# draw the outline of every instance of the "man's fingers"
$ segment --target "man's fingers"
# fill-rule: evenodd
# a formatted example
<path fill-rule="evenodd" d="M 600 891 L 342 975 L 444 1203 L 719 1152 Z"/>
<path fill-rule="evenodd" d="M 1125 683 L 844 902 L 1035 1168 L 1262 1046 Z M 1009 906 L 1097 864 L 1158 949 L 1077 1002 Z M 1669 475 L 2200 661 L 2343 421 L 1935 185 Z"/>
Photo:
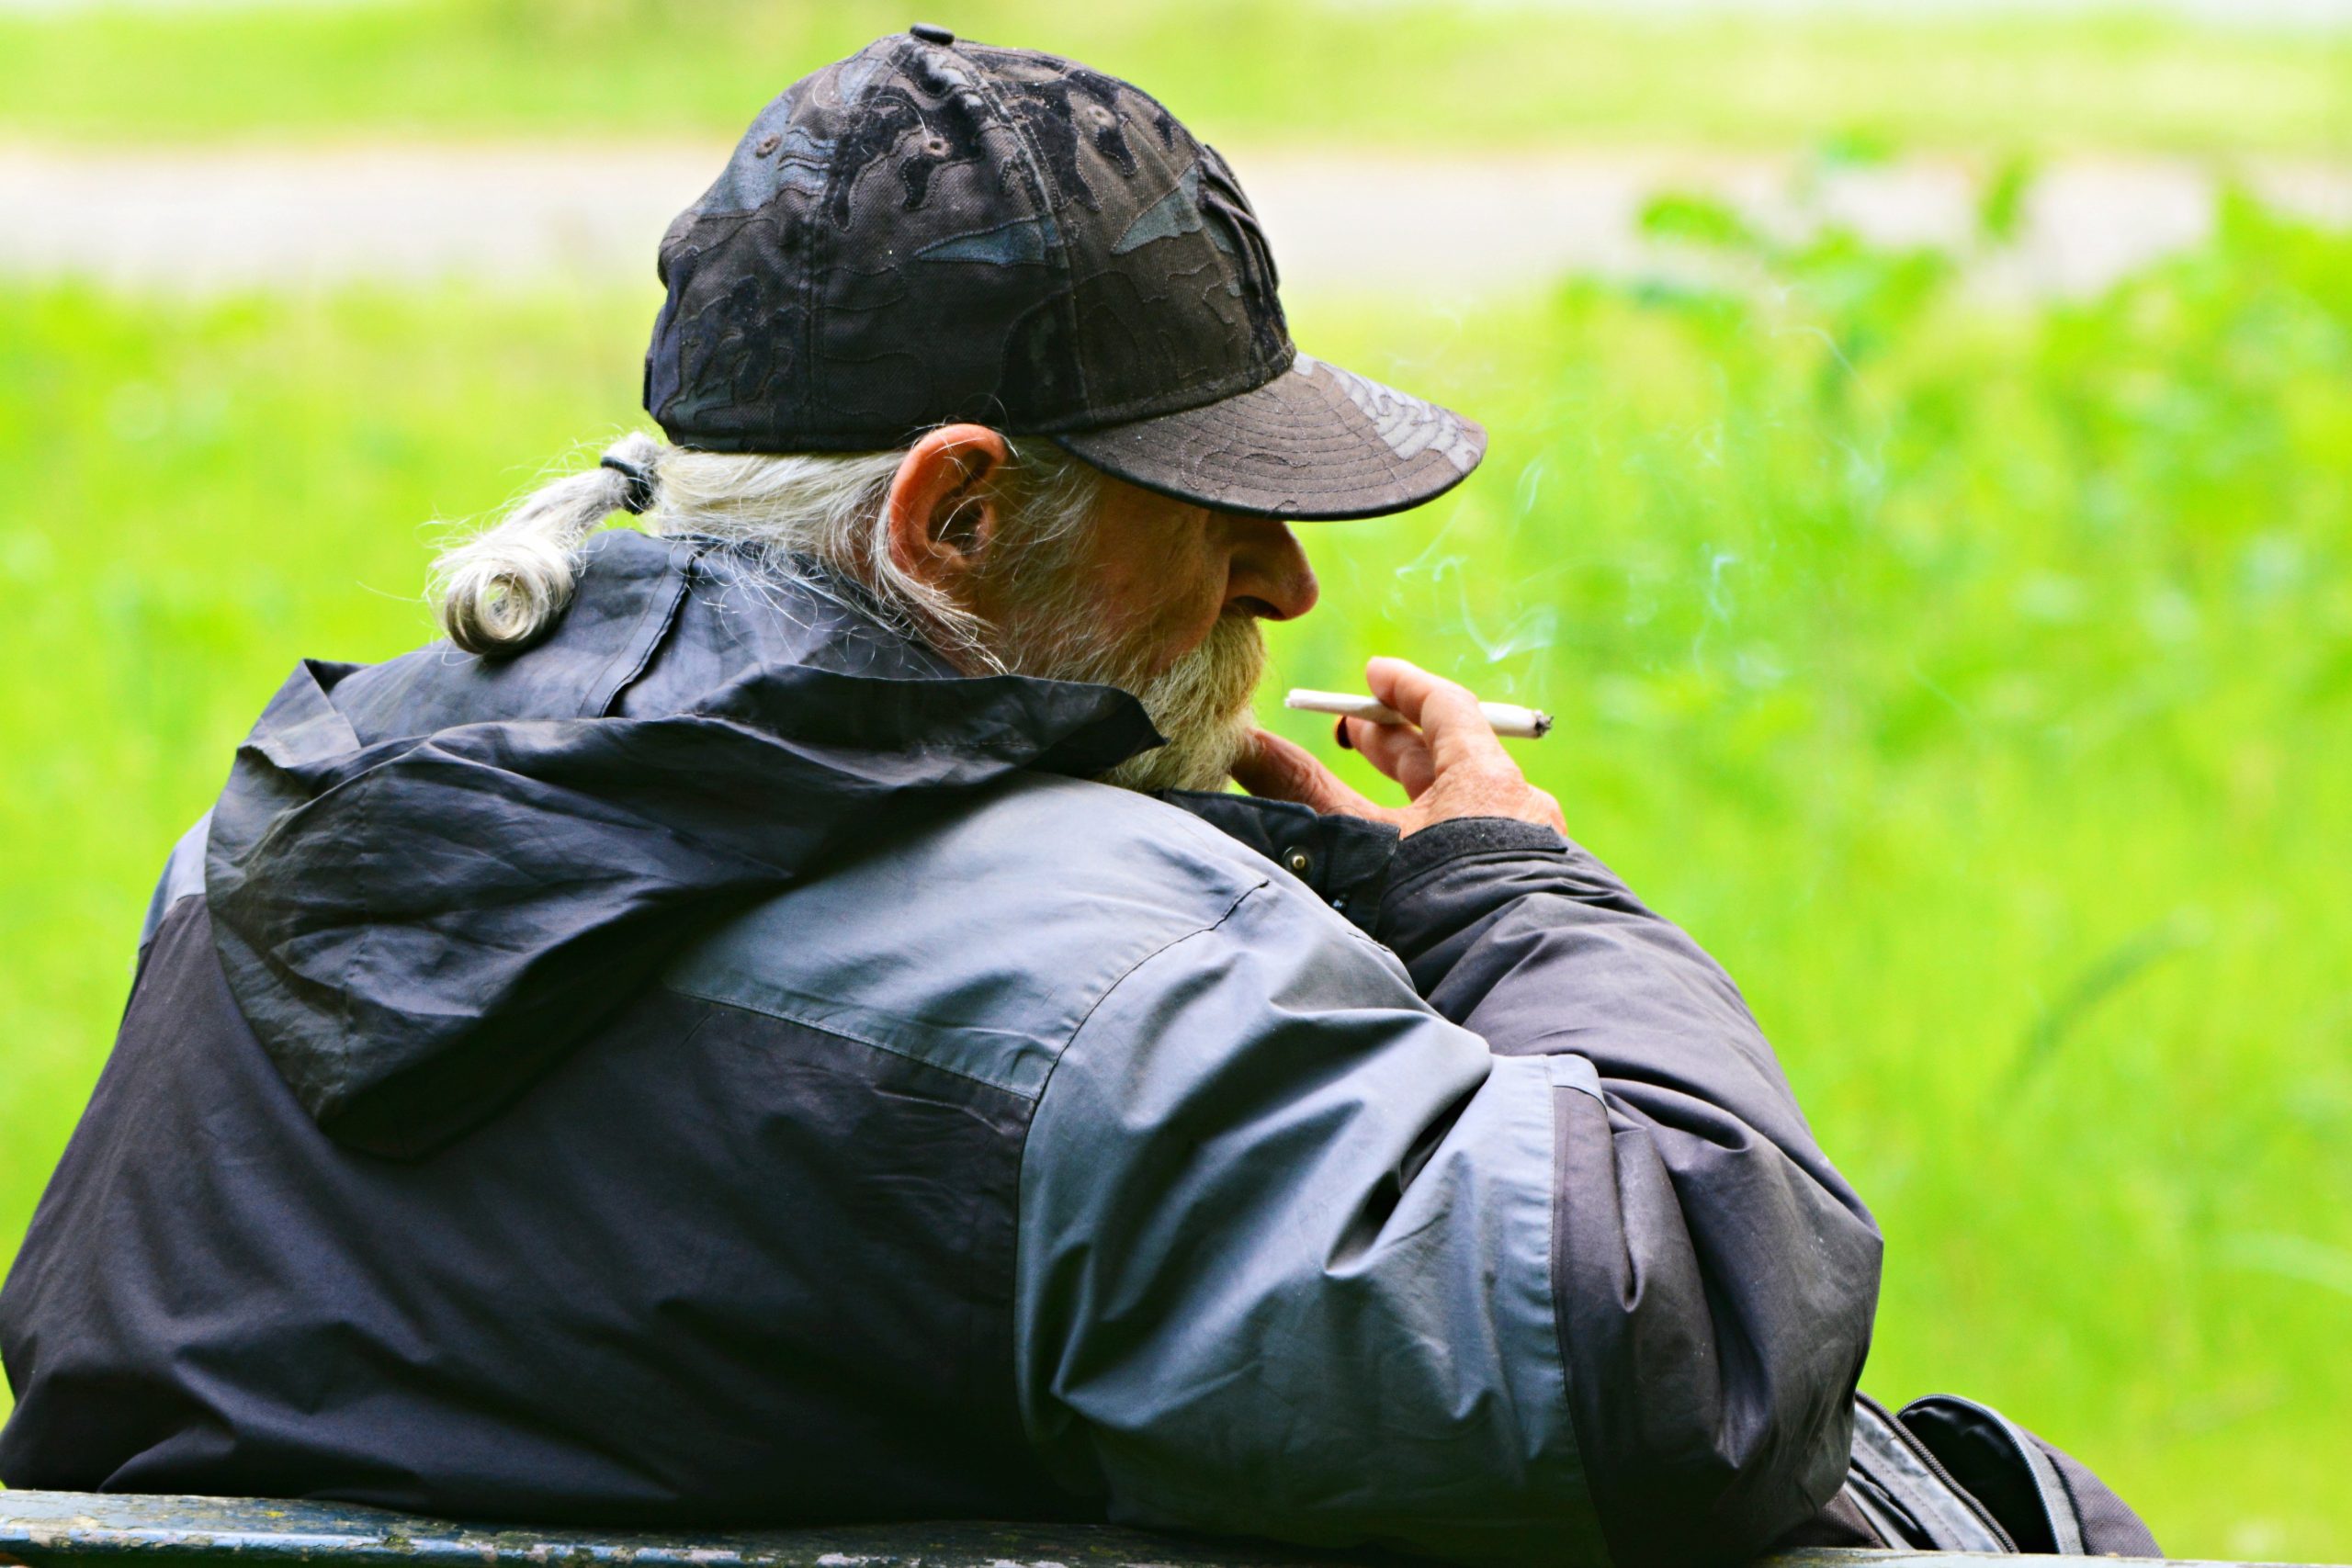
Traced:
<path fill-rule="evenodd" d="M 1458 683 L 1443 679 L 1405 660 L 1390 657 L 1375 657 L 1368 662 L 1366 675 L 1371 694 L 1403 716 L 1408 722 L 1427 730 L 1451 720 L 1458 723 L 1468 717 L 1483 721 L 1476 697 Z"/>
<path fill-rule="evenodd" d="M 1420 732 L 1408 726 L 1376 724 L 1362 719 L 1348 719 L 1350 746 L 1366 758 L 1377 770 L 1404 787 L 1408 798 L 1417 798 L 1434 778 L 1435 769 L 1428 743 Z"/>
<path fill-rule="evenodd" d="M 1516 772 L 1475 696 L 1465 687 L 1435 675 L 1405 660 L 1385 657 L 1372 659 L 1367 667 L 1367 682 L 1373 694 L 1422 731 L 1437 772 L 1469 763 L 1501 761 Z"/>
<path fill-rule="evenodd" d="M 1384 819 L 1385 811 L 1345 784 L 1318 760 L 1299 746 L 1262 730 L 1255 731 L 1232 766 L 1233 776 L 1250 795 L 1302 804 L 1318 811 Z"/>

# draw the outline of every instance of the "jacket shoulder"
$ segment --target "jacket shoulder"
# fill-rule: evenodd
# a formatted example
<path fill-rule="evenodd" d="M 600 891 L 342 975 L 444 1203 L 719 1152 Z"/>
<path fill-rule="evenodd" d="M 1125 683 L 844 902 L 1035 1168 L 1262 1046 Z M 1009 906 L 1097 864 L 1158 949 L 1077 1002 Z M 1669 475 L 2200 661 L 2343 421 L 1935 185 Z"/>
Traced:
<path fill-rule="evenodd" d="M 1069 1041 L 1103 996 L 1136 965 L 1171 943 L 1216 925 L 1246 896 L 1279 874 L 1269 862 L 1183 810 L 1131 792 L 1080 781 L 1026 773 L 938 815 L 901 827 L 695 942 L 667 967 L 662 983 L 677 992 L 789 1021 L 910 1056 L 1034 1100 Z"/>

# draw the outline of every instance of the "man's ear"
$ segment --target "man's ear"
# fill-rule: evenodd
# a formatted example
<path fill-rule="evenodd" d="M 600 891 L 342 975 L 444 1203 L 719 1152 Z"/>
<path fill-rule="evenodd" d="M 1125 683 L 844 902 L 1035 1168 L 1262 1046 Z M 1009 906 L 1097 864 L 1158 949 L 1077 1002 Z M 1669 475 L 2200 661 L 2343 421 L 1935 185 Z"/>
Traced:
<path fill-rule="evenodd" d="M 994 536 L 999 517 L 994 487 L 1011 458 L 1011 447 L 1002 434 L 974 423 L 943 425 L 925 434 L 908 451 L 891 482 L 886 502 L 893 563 L 920 581 L 959 595 Z"/>

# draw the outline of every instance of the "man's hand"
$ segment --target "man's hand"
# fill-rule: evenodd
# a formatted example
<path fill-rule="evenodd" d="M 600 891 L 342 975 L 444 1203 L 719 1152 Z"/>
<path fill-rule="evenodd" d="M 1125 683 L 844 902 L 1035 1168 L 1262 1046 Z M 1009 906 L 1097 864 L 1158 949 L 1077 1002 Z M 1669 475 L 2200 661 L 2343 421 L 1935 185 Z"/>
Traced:
<path fill-rule="evenodd" d="M 1402 660 L 1377 657 L 1366 667 L 1370 693 L 1408 722 L 1390 727 L 1351 717 L 1341 720 L 1348 744 L 1404 787 L 1410 804 L 1403 808 L 1383 807 L 1353 790 L 1304 748 L 1261 729 L 1234 766 L 1234 777 L 1252 795 L 1300 803 L 1321 812 L 1349 815 L 1390 823 L 1405 836 L 1444 820 L 1475 817 L 1500 817 L 1532 822 L 1566 833 L 1565 818 L 1555 797 L 1530 784 L 1502 745 L 1470 692 Z"/>

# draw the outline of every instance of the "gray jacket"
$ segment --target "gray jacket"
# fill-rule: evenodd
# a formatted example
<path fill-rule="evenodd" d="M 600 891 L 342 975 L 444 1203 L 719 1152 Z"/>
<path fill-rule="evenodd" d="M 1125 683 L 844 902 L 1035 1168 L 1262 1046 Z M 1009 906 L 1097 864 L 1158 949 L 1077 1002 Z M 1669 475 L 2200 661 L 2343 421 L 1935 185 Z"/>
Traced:
<path fill-rule="evenodd" d="M 1414 835 L 1231 796 L 1146 798 L 1077 777 L 1150 740 L 1131 701 L 1099 688 L 959 681 L 819 592 L 786 608 L 743 591 L 724 551 L 609 535 L 561 634 L 501 670 L 432 649 L 368 671 L 305 667 L 258 728 L 215 815 L 174 857 L 116 1053 L 0 1302 L 0 1341 L 20 1404 L 0 1443 L 8 1484 L 320 1495 L 457 1513 L 705 1523 L 961 1514 L 1100 1518 L 1336 1545 L 1369 1541 L 1474 1563 L 1690 1562 L 1743 1555 L 1812 1517 L 1841 1486 L 1881 1250 L 1868 1213 L 1817 1146 L 1736 988 L 1707 954 L 1583 850 L 1528 824 L 1473 818 Z"/>

